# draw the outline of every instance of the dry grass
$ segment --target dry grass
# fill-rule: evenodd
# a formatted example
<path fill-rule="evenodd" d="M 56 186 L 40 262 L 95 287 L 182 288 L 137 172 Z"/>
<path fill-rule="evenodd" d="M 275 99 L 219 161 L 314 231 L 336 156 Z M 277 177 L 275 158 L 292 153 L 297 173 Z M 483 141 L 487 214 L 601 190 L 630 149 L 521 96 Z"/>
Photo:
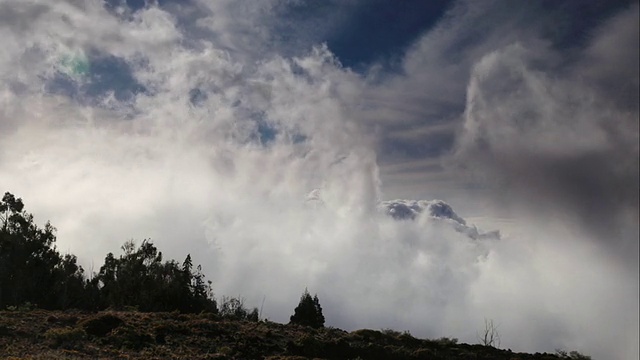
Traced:
<path fill-rule="evenodd" d="M 188 315 L 176 313 L 150 313 L 109 311 L 97 313 L 70 311 L 66 312 L 34 310 L 30 311 L 0 311 L 0 358 L 5 359 L 273 359 L 392 359 L 537 359 L 559 359 L 553 354 L 519 354 L 478 345 L 458 344 L 454 341 L 416 339 L 409 334 L 387 330 L 381 331 L 364 329 L 349 333 L 339 329 L 329 328 L 316 329 L 270 322 L 253 322 L 226 320 L 211 314 Z"/>

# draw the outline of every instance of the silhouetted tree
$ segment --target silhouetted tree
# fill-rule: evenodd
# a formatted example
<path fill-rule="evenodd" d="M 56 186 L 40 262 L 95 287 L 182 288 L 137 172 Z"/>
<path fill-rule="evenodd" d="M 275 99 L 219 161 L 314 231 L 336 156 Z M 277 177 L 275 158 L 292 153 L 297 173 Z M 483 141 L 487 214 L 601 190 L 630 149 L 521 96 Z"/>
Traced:
<path fill-rule="evenodd" d="M 312 297 L 311 296 L 306 288 L 302 295 L 298 306 L 295 308 L 294 313 L 290 318 L 290 323 L 313 327 L 314 328 L 320 328 L 324 326 L 325 319 L 322 313 L 322 309 L 318 299 L 317 294 Z"/>
<path fill-rule="evenodd" d="M 7 191 L 0 202 L 0 309 L 9 306 L 18 306 L 28 302 L 49 309 L 63 308 L 73 304 L 76 299 L 82 298 L 84 285 L 82 268 L 76 264 L 76 256 L 69 255 L 62 257 L 56 250 L 54 244 L 56 240 L 55 229 L 48 221 L 42 229 L 35 225 L 32 215 L 25 212 L 23 201 Z"/>
<path fill-rule="evenodd" d="M 23 201 L 7 191 L 0 202 L 0 309 L 30 303 L 46 309 L 65 309 L 69 307 L 99 310 L 109 307 L 119 308 L 130 306 L 145 311 L 218 312 L 211 288 L 211 281 L 205 281 L 200 265 L 194 272 L 191 258 L 189 254 L 181 265 L 173 260 L 163 262 L 162 253 L 148 240 L 144 240 L 138 248 L 133 240 L 127 242 L 121 247 L 123 254 L 116 258 L 113 253 L 108 253 L 98 274 L 89 280 L 85 279 L 84 270 L 78 265 L 76 256 L 71 254 L 61 256 L 55 248 L 55 229 L 48 221 L 42 229 L 35 225 L 31 214 L 25 212 Z"/>
<path fill-rule="evenodd" d="M 181 266 L 173 260 L 162 262 L 162 253 L 158 251 L 151 241 L 145 239 L 137 249 L 133 241 L 126 242 L 122 247 L 124 254 L 116 259 L 112 253 L 108 254 L 96 278 L 101 295 L 105 305 L 120 308 L 127 306 L 135 307 L 142 311 L 169 311 L 178 310 L 182 312 L 199 312 L 204 311 L 217 312 L 216 301 L 213 299 L 210 282 L 205 283 L 203 274 L 199 265 L 196 273 L 192 273 L 192 262 L 189 254 Z"/>

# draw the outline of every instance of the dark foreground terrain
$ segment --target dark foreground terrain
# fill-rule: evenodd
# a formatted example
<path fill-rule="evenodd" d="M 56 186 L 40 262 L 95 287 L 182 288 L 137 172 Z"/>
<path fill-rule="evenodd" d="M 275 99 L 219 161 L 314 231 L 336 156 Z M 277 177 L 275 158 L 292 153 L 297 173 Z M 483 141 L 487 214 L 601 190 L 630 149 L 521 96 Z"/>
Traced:
<path fill-rule="evenodd" d="M 222 319 L 214 314 L 187 315 L 176 313 L 106 312 L 93 313 L 87 312 L 30 310 L 32 311 L 0 311 L 0 358 L 7 359 L 232 359 L 303 359 L 307 358 L 338 359 L 501 359 L 509 360 L 541 359 L 560 359 L 569 357 L 550 354 L 523 354 L 478 345 L 458 344 L 451 339 L 429 340 L 416 339 L 409 334 L 388 330 L 360 330 L 349 332 L 333 328 L 315 329 L 293 325 L 285 325 L 267 321 L 253 322 Z"/>

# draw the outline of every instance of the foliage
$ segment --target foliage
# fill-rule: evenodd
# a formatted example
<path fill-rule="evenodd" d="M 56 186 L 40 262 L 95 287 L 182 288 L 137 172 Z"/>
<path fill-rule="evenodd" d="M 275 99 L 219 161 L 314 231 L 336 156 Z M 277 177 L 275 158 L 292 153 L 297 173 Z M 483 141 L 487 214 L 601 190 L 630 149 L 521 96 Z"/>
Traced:
<path fill-rule="evenodd" d="M 443 346 L 450 346 L 454 345 L 458 343 L 458 339 L 456 338 L 441 337 L 441 338 L 434 340 L 438 343 Z"/>
<path fill-rule="evenodd" d="M 122 326 L 113 330 L 110 337 L 106 341 L 114 345 L 134 350 L 139 350 L 149 346 L 155 342 L 155 339 L 149 334 L 133 327 L 129 326 Z"/>
<path fill-rule="evenodd" d="M 118 317 L 110 314 L 106 314 L 94 318 L 88 319 L 84 321 L 80 324 L 83 328 L 87 334 L 100 337 L 105 336 L 112 331 L 123 324 L 125 322 Z"/>
<path fill-rule="evenodd" d="M 259 312 L 257 308 L 254 308 L 250 311 L 245 307 L 244 302 L 244 298 L 240 297 L 236 298 L 231 297 L 223 296 L 222 303 L 220 307 L 219 314 L 224 318 L 238 320 L 246 320 L 255 322 L 259 321 Z"/>
<path fill-rule="evenodd" d="M 72 255 L 61 256 L 56 249 L 54 244 L 56 240 L 55 229 L 48 221 L 42 229 L 35 225 L 31 214 L 25 212 L 22 200 L 7 192 L 0 202 L 0 308 L 14 307 L 19 308 L 25 304 L 32 304 L 45 309 L 56 309 L 79 306 L 84 297 L 84 286 L 83 269 L 77 265 L 77 258 Z"/>
<path fill-rule="evenodd" d="M 317 294 L 312 297 L 311 296 L 306 288 L 302 295 L 298 306 L 295 308 L 294 313 L 290 318 L 290 323 L 308 326 L 315 328 L 321 328 L 324 326 L 325 318 L 324 318 Z"/>
<path fill-rule="evenodd" d="M 103 302 L 102 306 L 109 306 L 119 309 L 127 307 L 135 307 L 142 311 L 168 311 L 177 310 L 187 313 L 207 311 L 212 313 L 217 311 L 216 303 L 212 296 L 211 286 L 209 282 L 205 283 L 200 265 L 194 273 L 190 254 L 180 267 L 174 260 L 162 262 L 162 253 L 158 251 L 151 241 L 145 239 L 137 249 L 134 241 L 128 241 L 122 247 L 124 254 L 116 258 L 112 253 L 108 254 L 97 276 L 92 280 L 92 284 L 99 289 L 100 297 Z"/>
<path fill-rule="evenodd" d="M 591 356 L 584 355 L 576 351 L 566 352 L 568 351 L 560 350 L 556 350 L 556 354 L 560 359 L 575 360 L 591 360 Z"/>
<path fill-rule="evenodd" d="M 107 254 L 104 264 L 90 281 L 85 278 L 83 269 L 78 265 L 76 256 L 71 254 L 61 255 L 55 248 L 55 229 L 48 221 L 42 229 L 35 224 L 32 215 L 24 211 L 24 202 L 7 191 L 0 202 L 0 309 L 24 310 L 39 307 L 45 309 L 60 309 L 77 308 L 95 310 L 110 308 L 123 309 L 128 308 L 143 311 L 167 311 L 178 310 L 185 313 L 204 312 L 218 312 L 211 288 L 211 282 L 205 282 L 201 266 L 194 268 L 189 254 L 181 265 L 173 260 L 162 262 L 162 255 L 150 240 L 144 240 L 138 248 L 133 240 L 125 242 L 122 248 L 123 254 L 116 258 L 112 253 Z"/>
<path fill-rule="evenodd" d="M 76 328 L 70 328 L 53 328 L 46 331 L 44 335 L 46 339 L 51 340 L 53 347 L 69 347 L 75 345 L 86 337 L 86 333 L 82 329 Z"/>
<path fill-rule="evenodd" d="M 301 354 L 311 358 L 321 355 L 323 348 L 323 344 L 316 337 L 309 334 L 305 334 L 296 341 L 295 344 L 299 349 Z"/>

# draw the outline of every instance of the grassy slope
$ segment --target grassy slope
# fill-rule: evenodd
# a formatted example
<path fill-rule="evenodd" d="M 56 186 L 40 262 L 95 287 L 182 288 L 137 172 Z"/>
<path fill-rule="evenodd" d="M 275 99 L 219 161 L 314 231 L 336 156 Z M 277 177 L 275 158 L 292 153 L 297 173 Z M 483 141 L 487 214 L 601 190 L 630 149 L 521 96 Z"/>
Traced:
<path fill-rule="evenodd" d="M 188 315 L 173 313 L 109 312 L 92 313 L 33 310 L 27 311 L 0 312 L 0 358 L 27 359 L 76 359 L 80 358 L 167 359 L 296 359 L 310 358 L 341 359 L 501 359 L 509 360 L 544 359 L 559 359 L 555 355 L 515 353 L 478 345 L 456 344 L 450 341 L 424 340 L 414 338 L 410 335 L 389 331 L 360 330 L 349 333 L 339 329 L 330 328 L 315 330 L 310 328 L 266 322 L 251 322 L 226 320 L 210 314 Z"/>

